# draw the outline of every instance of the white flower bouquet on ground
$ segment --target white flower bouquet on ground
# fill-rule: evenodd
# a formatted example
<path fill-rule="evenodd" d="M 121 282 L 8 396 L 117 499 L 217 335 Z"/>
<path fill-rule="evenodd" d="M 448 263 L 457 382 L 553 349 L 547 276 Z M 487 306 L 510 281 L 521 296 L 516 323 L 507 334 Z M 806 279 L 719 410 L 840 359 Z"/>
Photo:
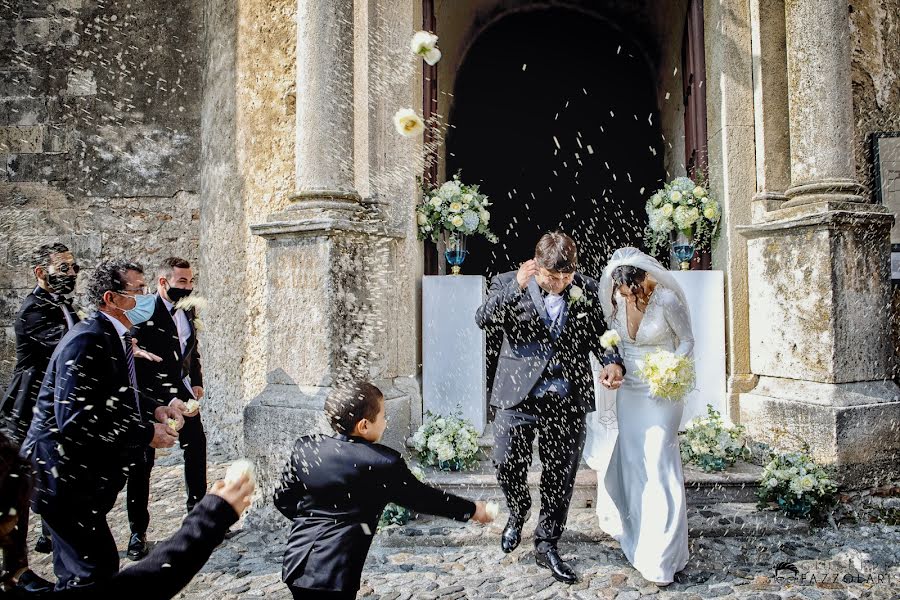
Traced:
<path fill-rule="evenodd" d="M 455 416 L 442 416 L 426 412 L 424 422 L 415 433 L 412 441 L 423 465 L 437 467 L 443 470 L 461 470 L 470 468 L 477 462 L 479 452 L 478 435 L 474 427 L 465 420 Z"/>
<path fill-rule="evenodd" d="M 724 470 L 742 458 L 749 458 L 750 453 L 743 436 L 745 427 L 724 422 L 719 412 L 713 409 L 712 405 L 707 405 L 707 417 L 694 417 L 686 426 L 685 431 L 680 433 L 680 452 L 684 461 L 698 466 L 707 472 Z"/>
<path fill-rule="evenodd" d="M 794 518 L 807 518 L 818 519 L 824 516 L 829 509 L 834 506 L 837 488 L 824 469 L 814 461 L 808 453 L 808 447 L 802 451 L 779 454 L 773 454 L 762 475 L 761 486 L 758 495 L 760 509 L 775 505 L 787 515 Z"/>
<path fill-rule="evenodd" d="M 643 360 L 638 360 L 638 374 L 650 386 L 650 394 L 659 398 L 680 403 L 693 388 L 695 379 L 694 363 L 691 358 L 663 350 L 658 350 L 645 355 Z"/>
<path fill-rule="evenodd" d="M 671 232 L 678 230 L 691 239 L 697 250 L 707 249 L 718 233 L 718 226 L 721 216 L 721 207 L 718 201 L 709 197 L 707 189 L 687 177 L 678 177 L 653 194 L 648 200 L 645 207 L 648 217 L 648 224 L 644 236 L 651 254 L 656 254 L 660 249 L 668 246 Z"/>
<path fill-rule="evenodd" d="M 489 230 L 490 213 L 487 209 L 491 204 L 486 195 L 480 192 L 478 185 L 468 185 L 461 183 L 459 173 L 450 180 L 437 187 L 423 190 L 423 201 L 416 209 L 419 240 L 429 239 L 437 243 L 442 234 L 446 233 L 452 237 L 475 235 L 482 235 L 494 244 L 498 238 Z"/>

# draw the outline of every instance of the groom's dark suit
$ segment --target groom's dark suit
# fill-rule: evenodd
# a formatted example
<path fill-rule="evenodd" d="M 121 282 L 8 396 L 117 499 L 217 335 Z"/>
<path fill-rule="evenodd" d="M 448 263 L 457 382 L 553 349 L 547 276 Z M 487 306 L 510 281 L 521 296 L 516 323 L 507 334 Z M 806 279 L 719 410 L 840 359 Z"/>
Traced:
<path fill-rule="evenodd" d="M 496 276 L 491 282 L 488 297 L 475 315 L 479 327 L 500 327 L 504 334 L 491 396 L 491 404 L 496 407 L 494 460 L 498 478 L 512 514 L 524 517 L 531 505 L 526 473 L 531 462 L 533 438 L 539 432 L 539 454 L 542 465 L 540 522 L 535 533 L 535 544 L 539 552 L 555 547 L 564 527 L 586 434 L 586 414 L 595 410 L 593 380 L 588 354 L 593 350 L 603 364 L 623 364 L 619 354 L 605 355 L 599 341 L 606 328 L 600 304 L 597 281 L 576 272 L 572 285 L 563 292 L 564 303 L 555 321 L 551 321 L 544 300 L 545 294 L 532 277 L 524 290 L 520 288 L 514 271 Z M 576 287 L 583 293 L 579 299 Z"/>

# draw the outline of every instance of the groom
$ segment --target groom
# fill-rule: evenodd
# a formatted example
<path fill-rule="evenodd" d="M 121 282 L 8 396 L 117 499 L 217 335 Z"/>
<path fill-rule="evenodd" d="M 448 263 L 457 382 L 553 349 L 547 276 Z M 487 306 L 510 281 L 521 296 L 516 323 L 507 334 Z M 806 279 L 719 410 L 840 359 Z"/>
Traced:
<path fill-rule="evenodd" d="M 604 366 L 601 381 L 606 388 L 615 389 L 621 385 L 624 373 L 621 357 L 616 353 L 605 355 L 598 341 L 606 329 L 596 281 L 576 272 L 577 250 L 574 241 L 562 232 L 544 234 L 537 244 L 534 259 L 524 263 L 518 270 L 496 276 L 491 282 L 488 296 L 475 315 L 478 327 L 502 327 L 504 336 L 491 395 L 491 404 L 496 407 L 494 460 L 498 480 L 507 500 L 510 516 L 501 538 L 501 549 L 508 554 L 519 545 L 523 526 L 531 504 L 526 474 L 532 459 L 532 445 L 536 434 L 542 469 L 540 483 L 541 506 L 539 523 L 535 532 L 535 557 L 538 565 L 549 569 L 557 580 L 570 584 L 577 582 L 575 571 L 560 558 L 557 543 L 563 531 L 586 435 L 586 415 L 595 409 L 589 352 L 594 351 Z"/>

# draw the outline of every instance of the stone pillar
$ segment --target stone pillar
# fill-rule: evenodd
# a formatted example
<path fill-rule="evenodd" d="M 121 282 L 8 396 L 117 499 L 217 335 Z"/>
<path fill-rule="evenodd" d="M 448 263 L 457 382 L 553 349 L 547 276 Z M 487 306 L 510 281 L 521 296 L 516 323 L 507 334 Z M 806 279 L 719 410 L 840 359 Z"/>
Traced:
<path fill-rule="evenodd" d="M 298 0 L 297 17 L 296 158 L 297 191 L 294 197 L 300 208 L 321 208 L 355 210 L 360 199 L 354 184 L 354 19 L 353 0 Z"/>
<path fill-rule="evenodd" d="M 779 208 L 786 199 L 785 192 L 790 186 L 791 178 L 789 110 L 788 105 L 787 65 L 784 0 L 751 0 L 749 4 L 750 9 L 753 85 L 754 124 L 756 155 L 756 193 L 753 199 L 753 221 L 759 220 L 757 214 Z"/>
<path fill-rule="evenodd" d="M 786 193 L 788 199 L 786 207 L 826 200 L 862 202 L 863 187 L 856 181 L 853 149 L 854 137 L 851 78 L 850 35 L 847 2 L 839 0 L 785 0 L 785 18 L 787 54 L 787 75 L 789 98 L 791 168 L 791 186 Z"/>
<path fill-rule="evenodd" d="M 900 390 L 891 379 L 889 237 L 893 219 L 884 208 L 864 204 L 819 202 L 770 212 L 766 221 L 742 229 L 748 240 L 751 370 L 760 380 L 753 390 L 740 396 L 740 419 L 754 439 L 791 447 L 800 439 L 810 444 L 815 459 L 834 467 L 839 478 L 848 486 L 864 486 L 897 475 L 900 462 Z M 779 430 L 791 434 L 779 438 Z"/>
<path fill-rule="evenodd" d="M 269 214 L 265 221 L 250 225 L 250 231 L 266 240 L 265 302 L 258 308 L 265 316 L 266 387 L 244 410 L 244 440 L 246 455 L 256 463 L 262 498 L 269 498 L 295 440 L 305 434 L 331 430 L 324 418 L 323 404 L 335 385 L 361 376 L 372 380 L 385 391 L 388 417 L 394 421 L 383 442 L 399 450 L 404 448 L 409 414 L 409 397 L 383 382 L 378 364 L 392 269 L 391 244 L 400 234 L 393 232 L 376 203 L 361 200 L 354 182 L 354 0 L 298 0 L 296 123 L 296 190 L 287 209 Z M 257 523 L 268 524 L 270 512 L 264 508 L 253 513 Z"/>

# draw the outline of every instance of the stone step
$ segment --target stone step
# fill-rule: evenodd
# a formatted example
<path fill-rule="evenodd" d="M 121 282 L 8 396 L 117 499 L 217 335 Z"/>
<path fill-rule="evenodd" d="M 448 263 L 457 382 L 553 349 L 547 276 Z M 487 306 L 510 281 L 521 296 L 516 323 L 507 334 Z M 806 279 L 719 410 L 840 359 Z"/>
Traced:
<path fill-rule="evenodd" d="M 739 462 L 724 472 L 708 473 L 689 465 L 684 467 L 686 493 L 688 505 L 705 505 L 719 503 L 755 502 L 762 468 L 746 462 Z M 488 461 L 481 461 L 472 470 L 461 472 L 450 472 L 424 467 L 426 481 L 446 491 L 479 500 L 501 500 L 503 495 L 497 482 L 492 464 Z M 588 508 L 594 506 L 596 497 L 597 473 L 583 462 L 577 473 L 571 508 Z M 532 498 L 537 499 L 541 465 L 535 460 L 528 472 L 528 483 L 532 493 Z"/>
<path fill-rule="evenodd" d="M 807 521 L 790 519 L 775 511 L 758 511 L 755 504 L 745 503 L 718 503 L 710 506 L 693 505 L 688 507 L 689 537 L 755 537 L 769 535 L 804 534 L 809 532 L 810 526 Z M 423 515 L 402 526 L 394 526 L 382 529 L 374 542 L 375 547 L 392 548 L 423 546 L 437 547 L 442 546 L 499 545 L 499 537 L 506 522 L 507 513 L 503 509 L 497 521 L 488 526 L 457 522 Z M 609 541 L 610 537 L 599 528 L 594 509 L 570 509 L 566 530 L 562 538 L 563 542 L 575 543 Z M 523 529 L 523 541 L 521 547 L 529 548 L 538 517 L 536 508 Z"/>

